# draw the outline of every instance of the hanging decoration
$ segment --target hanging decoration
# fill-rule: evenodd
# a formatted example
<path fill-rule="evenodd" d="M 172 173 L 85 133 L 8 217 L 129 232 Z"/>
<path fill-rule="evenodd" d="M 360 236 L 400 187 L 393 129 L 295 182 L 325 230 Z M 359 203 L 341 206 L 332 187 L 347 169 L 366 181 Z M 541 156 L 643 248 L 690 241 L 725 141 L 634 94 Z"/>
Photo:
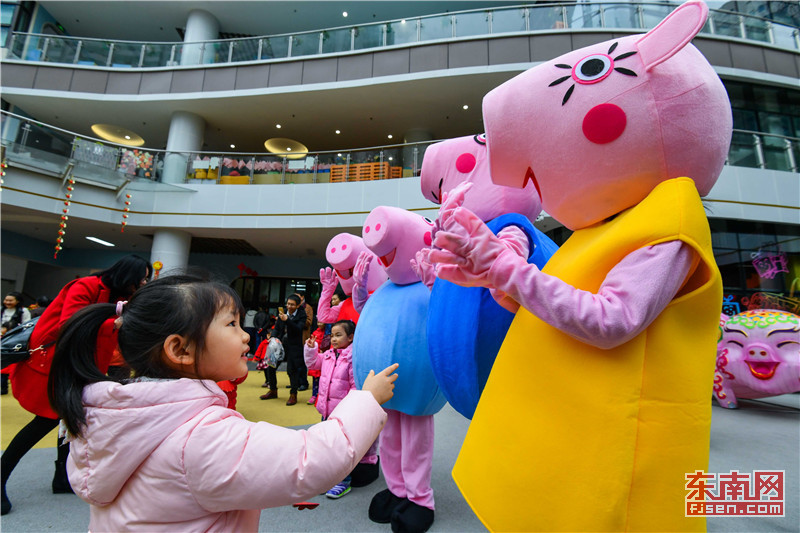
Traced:
<path fill-rule="evenodd" d="M 152 264 L 154 272 L 153 279 L 158 279 L 160 271 L 161 271 L 164 265 L 161 261 L 156 261 Z"/>
<path fill-rule="evenodd" d="M 129 213 L 131 202 L 132 194 L 126 194 L 125 207 L 123 211 L 121 226 L 121 232 L 123 232 L 127 224 L 127 220 Z"/>
<path fill-rule="evenodd" d="M 61 221 L 59 227 L 58 236 L 55 248 L 54 259 L 56 259 L 58 254 L 62 249 L 62 246 L 66 232 L 69 209 L 74 188 L 75 179 L 71 175 L 67 182 L 67 192 L 65 196 L 64 206 L 62 209 Z"/>
<path fill-rule="evenodd" d="M 2 190 L 2 186 L 4 183 L 4 179 L 3 179 L 6 174 L 6 169 L 8 166 L 7 162 L 4 158 L 0 163 L 0 190 Z"/>

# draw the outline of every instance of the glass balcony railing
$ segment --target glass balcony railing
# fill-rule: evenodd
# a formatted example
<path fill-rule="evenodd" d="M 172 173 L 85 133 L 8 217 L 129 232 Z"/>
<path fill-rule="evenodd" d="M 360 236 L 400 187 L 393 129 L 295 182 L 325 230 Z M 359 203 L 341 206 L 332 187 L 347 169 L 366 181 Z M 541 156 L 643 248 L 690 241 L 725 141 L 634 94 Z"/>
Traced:
<path fill-rule="evenodd" d="M 609 29 L 639 32 L 651 29 L 681 2 L 570 2 L 568 3 L 483 9 L 298 33 L 237 39 L 177 43 L 124 41 L 14 32 L 9 40 L 7 58 L 22 60 L 118 68 L 151 68 L 248 62 L 334 54 L 436 41 L 515 33 Z M 712 9 L 702 34 L 754 41 L 793 50 L 800 50 L 800 28 L 754 16 Z"/>
<path fill-rule="evenodd" d="M 186 183 L 209 184 L 286 184 L 343 182 L 401 178 L 418 176 L 425 149 L 436 141 L 359 149 L 293 154 L 194 152 L 175 152 L 146 148 L 132 148 L 80 135 L 2 110 L 2 142 L 4 157 L 12 165 L 62 177 L 71 172 L 75 177 L 107 188 L 156 189 L 176 189 L 175 184 Z M 734 129 L 727 165 L 800 173 L 800 138 Z"/>
<path fill-rule="evenodd" d="M 210 184 L 278 184 L 339 182 L 402 178 L 419 175 L 424 151 L 433 141 L 347 150 L 325 151 L 300 154 L 295 153 L 171 152 L 159 149 L 135 148 L 84 136 L 1 110 L 4 157 L 13 165 L 59 176 L 71 172 L 78 178 L 109 188 L 175 188 L 174 184 L 187 183 Z"/>

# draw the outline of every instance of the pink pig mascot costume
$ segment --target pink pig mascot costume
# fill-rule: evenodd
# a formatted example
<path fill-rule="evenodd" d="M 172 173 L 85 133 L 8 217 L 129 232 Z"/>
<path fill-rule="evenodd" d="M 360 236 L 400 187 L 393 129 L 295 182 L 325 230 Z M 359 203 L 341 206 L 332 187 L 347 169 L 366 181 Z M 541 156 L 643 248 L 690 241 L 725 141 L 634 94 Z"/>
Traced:
<path fill-rule="evenodd" d="M 698 0 L 681 5 L 653 30 L 576 50 L 528 70 L 488 93 L 483 102 L 491 175 L 494 182 L 520 188 L 532 181 L 541 198 L 543 209 L 574 232 L 541 270 L 513 254 L 467 209 L 443 202 L 443 218 L 430 257 L 440 277 L 462 284 L 499 288 L 521 305 L 498 354 L 453 471 L 454 480 L 477 515 L 491 531 L 702 531 L 706 519 L 684 517 L 685 473 L 708 469 L 711 408 L 708 398 L 714 370 L 715 351 L 722 297 L 721 278 L 713 257 L 710 232 L 700 197 L 709 193 L 725 162 L 733 122 L 726 91 L 709 63 L 690 42 L 707 20 L 708 8 Z M 538 367 L 528 377 L 526 402 L 514 401 L 508 384 L 519 378 L 519 367 Z M 523 498 L 524 505 L 509 510 L 508 500 Z"/>
<path fill-rule="evenodd" d="M 462 287 L 441 279 L 432 279 L 422 254 L 418 252 L 415 264 L 424 283 L 432 285 L 428 322 L 428 341 L 431 364 L 438 383 L 451 406 L 465 417 L 472 418 L 496 356 L 519 305 L 511 299 L 481 287 Z M 425 153 L 421 171 L 421 185 L 423 196 L 437 204 L 441 203 L 443 194 L 454 195 L 463 194 L 463 206 L 479 217 L 512 251 L 541 268 L 558 247 L 532 224 L 541 211 L 541 205 L 532 183 L 527 185 L 528 192 L 494 184 L 490 179 L 485 134 L 450 139 L 430 146 Z"/>
<path fill-rule="evenodd" d="M 353 274 L 357 259 L 362 252 L 371 254 L 360 237 L 347 233 L 340 233 L 333 237 L 326 248 L 326 259 L 333 268 L 326 268 L 320 269 L 320 279 L 322 286 L 322 290 L 318 304 L 317 315 L 317 320 L 330 325 L 338 320 L 351 320 L 357 324 L 359 319 L 359 313 L 363 303 L 357 307 L 354 300 L 366 297 L 359 288 L 355 288 Z M 374 261 L 375 267 L 370 267 L 370 275 L 366 291 L 372 292 L 388 279 L 386 273 Z M 353 296 L 331 308 L 330 301 L 336 289 L 337 284 L 341 284 L 342 288 L 346 295 Z"/>
<path fill-rule="evenodd" d="M 369 519 L 379 523 L 391 523 L 392 531 L 407 533 L 426 531 L 434 521 L 434 500 L 431 480 L 434 439 L 434 414 L 444 406 L 445 399 L 436 382 L 429 359 L 426 329 L 430 291 L 419 279 L 411 267 L 411 260 L 420 249 L 431 245 L 432 223 L 421 216 L 399 208 L 382 206 L 373 209 L 365 221 L 362 231 L 364 243 L 376 256 L 389 278 L 366 302 L 353 342 L 353 369 L 356 382 L 360 389 L 369 371 L 389 360 L 400 364 L 393 398 L 384 405 L 388 418 L 380 437 L 381 467 L 388 489 L 374 495 L 369 508 Z"/>

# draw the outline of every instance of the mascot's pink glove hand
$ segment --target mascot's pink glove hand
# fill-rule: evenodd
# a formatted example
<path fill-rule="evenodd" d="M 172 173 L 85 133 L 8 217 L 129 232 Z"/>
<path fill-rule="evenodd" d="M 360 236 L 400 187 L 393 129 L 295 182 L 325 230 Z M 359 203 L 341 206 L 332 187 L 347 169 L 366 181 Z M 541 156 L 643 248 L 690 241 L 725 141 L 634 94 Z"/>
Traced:
<path fill-rule="evenodd" d="M 335 290 L 338 283 L 338 279 L 337 275 L 333 269 L 328 267 L 319 270 L 320 280 L 323 290 L 330 290 L 331 296 Z"/>
<path fill-rule="evenodd" d="M 353 304 L 356 311 L 360 313 L 369 297 L 367 286 L 368 282 L 369 266 L 374 257 L 371 252 L 363 251 L 359 255 L 355 264 L 353 272 L 354 283 L 352 292 Z"/>
<path fill-rule="evenodd" d="M 434 244 L 438 249 L 431 250 L 429 260 L 436 264 L 436 276 L 463 286 L 472 286 L 493 287 L 497 285 L 490 280 L 490 269 L 501 255 L 510 255 L 524 263 L 525 259 L 520 257 L 489 230 L 482 220 L 466 208 L 458 207 L 443 221 L 442 228 L 435 237 Z"/>
<path fill-rule="evenodd" d="M 427 287 L 431 290 L 436 278 L 435 267 L 428 260 L 428 255 L 431 250 L 430 248 L 424 248 L 416 252 L 415 257 L 410 260 L 411 267 L 415 273 L 425 285 Z"/>
<path fill-rule="evenodd" d="M 449 191 L 445 191 L 442 195 L 442 201 L 437 218 L 434 222 L 434 226 L 431 237 L 435 239 L 436 233 L 441 230 L 447 222 L 451 219 L 456 209 L 462 206 L 464 201 L 466 192 L 472 187 L 472 183 L 468 182 L 463 182 Z"/>

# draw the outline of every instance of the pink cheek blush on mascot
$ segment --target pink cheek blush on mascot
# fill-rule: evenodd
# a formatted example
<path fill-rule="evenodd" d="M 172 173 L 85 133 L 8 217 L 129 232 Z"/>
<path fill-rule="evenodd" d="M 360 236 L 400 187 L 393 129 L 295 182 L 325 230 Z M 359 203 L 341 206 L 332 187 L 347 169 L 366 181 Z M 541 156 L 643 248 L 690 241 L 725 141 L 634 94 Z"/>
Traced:
<path fill-rule="evenodd" d="M 354 289 L 354 279 L 353 275 L 358 257 L 361 253 L 371 254 L 361 238 L 348 233 L 340 233 L 333 237 L 326 248 L 326 258 L 331 267 L 320 269 L 320 280 L 322 288 L 317 311 L 317 317 L 320 322 L 331 324 L 339 320 L 351 320 L 357 324 L 359 317 L 359 311 L 354 308 L 353 298 L 349 297 L 343 302 L 333 307 L 329 304 L 338 284 L 341 284 L 343 290 L 347 296 L 351 296 Z M 380 267 L 371 269 L 370 284 L 367 289 L 372 292 L 387 279 L 387 275 Z"/>
<path fill-rule="evenodd" d="M 436 382 L 430 363 L 426 330 L 430 292 L 411 267 L 411 260 L 420 249 L 431 245 L 433 223 L 416 214 L 396 207 L 379 206 L 371 211 L 361 229 L 364 242 L 385 270 L 389 278 L 365 303 L 353 342 L 353 371 L 356 384 L 360 389 L 369 372 L 388 361 L 400 365 L 392 399 L 383 405 L 388 417 L 380 436 L 381 469 L 388 487 L 374 496 L 369 507 L 369 519 L 379 523 L 390 523 L 392 531 L 425 532 L 434 521 L 434 498 L 431 483 L 434 440 L 434 414 L 444 406 L 446 400 Z"/>
<path fill-rule="evenodd" d="M 737 399 L 754 399 L 796 392 L 800 392 L 800 317 L 792 313 L 778 310 L 751 310 L 729 317 L 722 326 L 722 337 L 718 345 L 717 362 L 714 384 L 714 397 L 721 406 L 728 408 L 737 408 Z"/>
<path fill-rule="evenodd" d="M 482 287 L 463 287 L 442 279 L 435 279 L 432 288 L 428 320 L 428 341 L 432 367 L 438 383 L 452 407 L 468 419 L 472 417 L 496 356 L 519 306 L 516 302 Z M 421 172 L 421 186 L 423 195 L 434 203 L 441 203 L 443 196 L 463 195 L 463 206 L 475 214 L 513 251 L 541 269 L 558 247 L 532 224 L 541 211 L 540 199 L 530 183 L 528 191 L 497 185 L 490 179 L 485 134 L 450 139 L 430 146 L 426 149 Z M 426 263 L 418 254 L 417 265 Z"/>
<path fill-rule="evenodd" d="M 437 276 L 464 285 L 498 288 L 521 305 L 498 354 L 453 471 L 454 480 L 477 515 L 491 531 L 704 531 L 705 518 L 685 517 L 685 474 L 708 469 L 711 405 L 709 401 L 722 299 L 721 278 L 712 254 L 710 231 L 701 200 L 718 178 L 728 150 L 733 119 L 726 91 L 710 64 L 689 41 L 702 29 L 709 11 L 704 3 L 694 0 L 682 4 L 652 30 L 579 49 L 528 70 L 486 94 L 482 105 L 491 176 L 494 183 L 521 188 L 532 182 L 545 211 L 574 232 L 541 270 L 509 252 L 474 213 L 448 198 L 442 206 L 430 260 L 437 265 Z M 509 511 L 508 498 L 525 497 L 524 507 Z M 525 385 L 522 403 L 512 384 Z M 521 378 L 519 369 L 535 369 Z"/>

